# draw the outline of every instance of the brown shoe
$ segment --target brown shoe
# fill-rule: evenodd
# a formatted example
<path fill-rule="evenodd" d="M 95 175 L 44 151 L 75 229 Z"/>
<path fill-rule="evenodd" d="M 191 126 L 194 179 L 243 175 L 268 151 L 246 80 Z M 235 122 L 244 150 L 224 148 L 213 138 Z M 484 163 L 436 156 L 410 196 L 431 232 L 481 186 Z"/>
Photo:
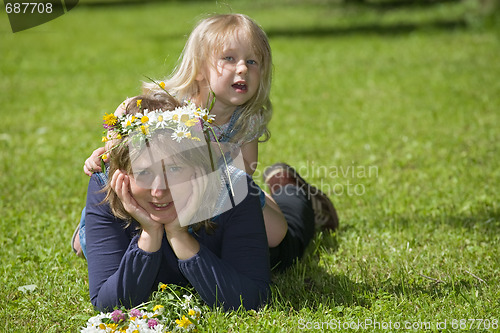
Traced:
<path fill-rule="evenodd" d="M 338 216 L 333 204 L 326 194 L 317 188 L 308 184 L 290 165 L 283 163 L 276 163 L 264 170 L 263 177 L 264 181 L 268 186 L 271 193 L 272 194 L 280 190 L 281 187 L 290 184 L 305 190 L 311 201 L 315 217 L 315 224 L 317 228 L 334 230 L 338 228 L 339 223 Z"/>

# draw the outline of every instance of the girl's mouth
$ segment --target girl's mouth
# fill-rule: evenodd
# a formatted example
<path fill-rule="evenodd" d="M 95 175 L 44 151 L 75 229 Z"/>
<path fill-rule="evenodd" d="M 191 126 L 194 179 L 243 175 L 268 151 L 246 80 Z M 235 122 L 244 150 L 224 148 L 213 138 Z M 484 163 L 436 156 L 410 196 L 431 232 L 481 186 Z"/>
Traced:
<path fill-rule="evenodd" d="M 233 89 L 234 89 L 238 92 L 246 92 L 247 90 L 247 85 L 244 83 L 238 83 L 240 82 L 236 83 L 232 85 Z"/>

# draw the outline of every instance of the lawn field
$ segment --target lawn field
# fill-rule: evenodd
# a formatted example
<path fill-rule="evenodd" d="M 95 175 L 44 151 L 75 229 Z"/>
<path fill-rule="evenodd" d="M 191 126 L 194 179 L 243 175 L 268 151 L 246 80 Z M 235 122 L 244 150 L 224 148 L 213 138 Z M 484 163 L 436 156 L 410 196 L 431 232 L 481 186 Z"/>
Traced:
<path fill-rule="evenodd" d="M 222 313 L 218 310 L 205 311 L 200 332 L 300 332 L 305 331 L 412 332 L 500 332 L 500 193 L 500 25 L 494 24 L 495 16 L 485 19 L 472 1 L 408 4 L 369 1 L 364 4 L 336 1 L 195 1 L 116 4 L 82 0 L 76 8 L 53 21 L 25 31 L 12 33 L 6 13 L 0 9 L 0 285 L 0 332 L 77 332 L 95 312 L 89 301 L 86 262 L 73 255 L 69 242 L 85 201 L 88 178 L 81 169 L 87 156 L 100 145 L 102 114 L 113 111 L 125 97 L 138 94 L 145 75 L 161 79 L 171 71 L 195 22 L 211 13 L 242 12 L 257 20 L 268 34 L 273 52 L 274 71 L 271 97 L 274 108 L 270 140 L 259 145 L 259 167 L 254 177 L 259 184 L 265 167 L 283 161 L 295 166 L 304 177 L 330 195 L 338 211 L 342 225 L 336 233 L 318 232 L 303 258 L 285 274 L 274 274 L 272 300 L 260 311 Z"/>

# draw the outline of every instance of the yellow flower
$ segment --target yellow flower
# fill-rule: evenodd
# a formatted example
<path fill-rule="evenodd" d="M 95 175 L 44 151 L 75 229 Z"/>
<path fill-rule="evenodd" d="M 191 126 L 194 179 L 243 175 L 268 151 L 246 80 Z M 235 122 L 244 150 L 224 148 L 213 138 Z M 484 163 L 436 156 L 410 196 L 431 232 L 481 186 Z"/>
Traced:
<path fill-rule="evenodd" d="M 102 142 L 107 142 L 108 140 L 109 139 L 105 136 L 102 137 Z"/>
<path fill-rule="evenodd" d="M 108 323 L 107 326 L 108 327 L 112 329 L 112 330 L 116 330 L 118 328 L 118 324 L 114 323 Z"/>
<path fill-rule="evenodd" d="M 149 120 L 150 119 L 146 116 L 144 116 L 141 118 L 141 122 L 143 123 L 147 123 Z"/>
<path fill-rule="evenodd" d="M 189 328 L 187 327 L 193 323 L 187 318 L 187 317 L 183 315 L 181 320 L 177 319 L 175 321 L 178 326 L 183 328 L 185 329 Z"/>
<path fill-rule="evenodd" d="M 156 305 L 153 309 L 154 312 L 163 308 L 163 306 L 161 305 Z"/>
<path fill-rule="evenodd" d="M 116 136 L 116 139 L 122 139 L 122 136 L 119 132 Z"/>
<path fill-rule="evenodd" d="M 110 114 L 106 113 L 105 114 L 103 117 L 103 118 L 105 125 L 112 126 L 116 124 L 118 119 L 113 113 Z"/>
<path fill-rule="evenodd" d="M 160 82 L 159 84 L 162 89 L 165 89 L 165 83 L 164 82 Z"/>
<path fill-rule="evenodd" d="M 107 158 L 107 154 L 103 154 L 102 156 L 102 160 L 106 160 Z"/>
<path fill-rule="evenodd" d="M 99 328 L 102 330 L 106 330 L 106 328 L 105 324 L 101 323 L 100 325 L 99 323 Z"/>
<path fill-rule="evenodd" d="M 195 125 L 197 121 L 197 119 L 195 118 L 191 118 L 193 119 L 190 119 L 187 121 L 185 123 L 186 126 L 191 127 Z"/>
<path fill-rule="evenodd" d="M 142 99 L 138 99 L 136 103 L 136 106 L 140 108 L 141 108 Z"/>
<path fill-rule="evenodd" d="M 149 133 L 148 126 L 143 125 L 141 126 L 140 127 L 140 128 L 143 134 L 148 135 Z"/>
<path fill-rule="evenodd" d="M 162 284 L 161 286 L 160 284 L 160 288 L 162 291 L 166 291 L 164 290 L 169 286 L 166 284 Z"/>
<path fill-rule="evenodd" d="M 193 309 L 189 309 L 188 314 L 190 317 L 194 317 L 194 318 L 198 319 L 200 315 L 199 312 L 198 312 Z"/>

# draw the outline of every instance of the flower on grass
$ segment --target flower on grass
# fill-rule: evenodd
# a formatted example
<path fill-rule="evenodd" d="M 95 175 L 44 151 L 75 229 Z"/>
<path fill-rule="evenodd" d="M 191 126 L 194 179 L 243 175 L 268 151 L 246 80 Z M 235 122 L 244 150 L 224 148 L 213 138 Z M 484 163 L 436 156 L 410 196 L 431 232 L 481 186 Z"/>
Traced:
<path fill-rule="evenodd" d="M 157 305 L 153 308 L 153 312 L 156 314 L 154 315 L 160 315 L 164 313 L 165 309 L 163 305 Z"/>
<path fill-rule="evenodd" d="M 120 323 L 118 322 L 126 320 L 127 317 L 126 314 L 122 313 L 124 312 L 120 310 L 116 310 L 111 313 L 111 319 L 116 323 Z"/>
<path fill-rule="evenodd" d="M 141 311 L 137 309 L 132 309 L 129 311 L 129 315 L 132 317 L 141 317 L 142 315 Z"/>
<path fill-rule="evenodd" d="M 188 329 L 189 326 L 193 324 L 184 314 L 181 319 L 176 319 L 175 321 L 179 328 L 180 327 L 186 329 Z"/>
<path fill-rule="evenodd" d="M 148 328 L 153 328 L 158 325 L 158 321 L 155 319 L 149 319 L 148 322 Z"/>
<path fill-rule="evenodd" d="M 126 310 L 125 308 L 117 309 L 109 313 L 101 313 L 91 318 L 87 322 L 87 326 L 81 328 L 81 333 L 111 333 L 115 332 L 134 333 L 165 333 L 190 331 L 189 332 L 197 331 L 201 318 L 201 311 L 199 307 L 201 300 L 199 297 L 192 294 L 193 291 L 179 286 L 160 283 L 157 292 L 153 293 L 151 301 L 143 304 L 131 310 Z"/>

